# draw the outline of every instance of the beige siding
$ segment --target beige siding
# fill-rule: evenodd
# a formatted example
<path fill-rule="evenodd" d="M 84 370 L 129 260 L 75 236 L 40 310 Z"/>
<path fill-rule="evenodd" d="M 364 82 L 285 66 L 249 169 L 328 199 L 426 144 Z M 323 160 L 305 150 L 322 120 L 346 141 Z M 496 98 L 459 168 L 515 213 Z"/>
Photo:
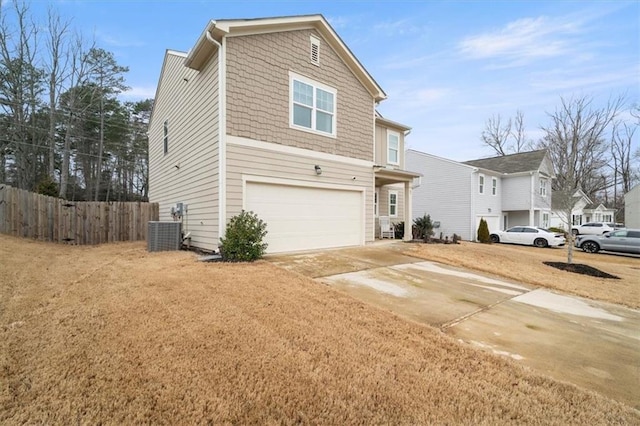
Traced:
<path fill-rule="evenodd" d="M 373 171 L 371 166 L 349 164 L 340 161 L 320 160 L 314 159 L 312 152 L 306 155 L 279 152 L 234 144 L 229 142 L 227 146 L 227 220 L 236 215 L 243 209 L 243 176 L 259 176 L 263 178 L 270 178 L 285 179 L 304 183 L 308 182 L 309 186 L 318 185 L 331 185 L 349 187 L 365 188 L 365 241 L 371 241 L 373 237 Z M 314 167 L 317 163 L 322 166 L 322 172 L 320 176 L 316 175 Z"/>
<path fill-rule="evenodd" d="M 389 192 L 397 192 L 398 196 L 397 215 L 396 217 L 390 217 L 392 223 L 398 223 L 404 221 L 404 184 L 393 184 L 379 187 L 379 216 L 389 216 Z"/>
<path fill-rule="evenodd" d="M 404 170 L 405 166 L 404 131 L 384 126 L 377 123 L 375 127 L 375 163 L 379 165 L 388 166 L 397 169 Z M 388 130 L 393 131 L 399 134 L 399 165 L 388 164 L 387 134 Z"/>
<path fill-rule="evenodd" d="M 149 200 L 160 204 L 160 220 L 172 220 L 170 210 L 178 201 L 188 204 L 188 212 L 183 218 L 183 229 L 191 234 L 193 246 L 208 249 L 217 248 L 218 237 L 218 115 L 217 56 L 212 57 L 207 65 L 199 72 L 183 67 L 184 57 L 168 52 L 164 63 L 149 131 Z M 169 137 L 168 154 L 163 153 L 163 126 L 168 119 Z"/>
<path fill-rule="evenodd" d="M 373 98 L 319 34 L 311 29 L 236 37 L 226 39 L 227 87 L 227 133 L 234 136 L 308 149 L 349 157 L 373 161 L 373 133 L 374 123 Z M 289 75 L 290 71 L 337 89 L 337 137 L 333 138 L 290 128 L 289 109 Z M 310 38 L 312 34 L 321 39 L 320 54 L 320 66 L 312 65 L 309 58 Z"/>

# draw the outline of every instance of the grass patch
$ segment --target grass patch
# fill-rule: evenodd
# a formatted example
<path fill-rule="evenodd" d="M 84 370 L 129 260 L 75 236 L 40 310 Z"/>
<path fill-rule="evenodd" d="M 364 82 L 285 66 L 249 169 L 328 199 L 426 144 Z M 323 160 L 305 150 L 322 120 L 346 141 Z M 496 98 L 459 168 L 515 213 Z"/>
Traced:
<path fill-rule="evenodd" d="M 141 424 L 307 424 L 640 424 L 640 412 L 595 393 L 533 373 L 511 361 L 464 345 L 432 328 L 406 321 L 388 312 L 372 308 L 330 288 L 267 263 L 232 264 L 196 262 L 196 256 L 187 252 L 147 253 L 143 243 L 82 247 L 38 243 L 0 236 L 0 257 L 3 274 L 0 280 L 0 424 Z"/>

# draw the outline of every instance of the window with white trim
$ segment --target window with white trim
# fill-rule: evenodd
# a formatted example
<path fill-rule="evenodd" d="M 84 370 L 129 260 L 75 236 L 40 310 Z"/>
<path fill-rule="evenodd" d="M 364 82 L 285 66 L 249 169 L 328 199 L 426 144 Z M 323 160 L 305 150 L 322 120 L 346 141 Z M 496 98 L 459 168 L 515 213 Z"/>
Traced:
<path fill-rule="evenodd" d="M 379 190 L 377 187 L 374 192 L 374 216 L 377 217 L 379 216 Z"/>
<path fill-rule="evenodd" d="M 298 129 L 308 131 L 324 135 L 335 137 L 336 133 L 336 101 L 337 93 L 336 89 L 330 87 L 314 81 L 305 77 L 290 73 L 290 127 Z"/>
<path fill-rule="evenodd" d="M 493 177 L 492 180 L 492 195 L 495 196 L 497 195 L 497 178 Z"/>
<path fill-rule="evenodd" d="M 542 216 L 542 227 L 544 228 L 548 228 L 549 226 L 549 213 L 543 213 Z"/>
<path fill-rule="evenodd" d="M 546 197 L 547 193 L 547 180 L 545 179 L 540 179 L 539 182 L 539 193 L 541 197 Z"/>
<path fill-rule="evenodd" d="M 398 213 L 397 211 L 398 205 L 398 195 L 397 191 L 392 191 L 390 192 L 389 193 L 389 207 L 388 212 L 390 217 L 397 217 Z"/>
<path fill-rule="evenodd" d="M 163 126 L 163 150 L 164 154 L 168 153 L 169 142 L 168 127 L 168 120 L 165 120 Z"/>
<path fill-rule="evenodd" d="M 485 176 L 483 175 L 479 175 L 479 179 L 478 180 L 479 184 L 478 188 L 479 192 L 479 194 L 484 194 Z"/>
<path fill-rule="evenodd" d="M 399 143 L 400 137 L 399 133 L 393 131 L 387 130 L 387 163 L 395 165 L 399 165 Z"/>

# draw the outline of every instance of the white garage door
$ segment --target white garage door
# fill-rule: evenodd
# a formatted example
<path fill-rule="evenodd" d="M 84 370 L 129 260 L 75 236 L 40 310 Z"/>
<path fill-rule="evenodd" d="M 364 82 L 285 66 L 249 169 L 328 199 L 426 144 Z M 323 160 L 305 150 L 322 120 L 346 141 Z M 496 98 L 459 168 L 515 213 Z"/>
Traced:
<path fill-rule="evenodd" d="M 266 241 L 268 245 L 267 252 L 272 253 L 358 245 L 363 244 L 363 197 L 361 191 L 310 188 L 306 187 L 247 182 L 246 186 L 245 209 L 254 212 L 267 223 L 267 232 Z"/>
<path fill-rule="evenodd" d="M 492 232 L 500 230 L 500 217 L 498 216 L 488 216 L 485 215 L 481 216 L 477 216 L 476 221 L 476 227 L 473 234 L 474 236 L 477 235 L 477 231 L 480 223 L 480 221 L 483 217 L 487 223 L 489 231 Z"/>

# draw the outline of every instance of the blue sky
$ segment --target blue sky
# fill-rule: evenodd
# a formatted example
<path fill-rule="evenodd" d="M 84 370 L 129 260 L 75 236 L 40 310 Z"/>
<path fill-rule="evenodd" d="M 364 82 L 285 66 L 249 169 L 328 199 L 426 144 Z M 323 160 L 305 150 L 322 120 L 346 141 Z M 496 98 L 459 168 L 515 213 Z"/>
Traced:
<path fill-rule="evenodd" d="M 34 0 L 31 4 L 32 13 L 44 16 L 49 5 L 53 5 L 61 16 L 68 19 L 87 36 L 93 35 L 98 46 L 114 52 L 119 63 L 130 68 L 126 81 L 133 89 L 125 95 L 130 101 L 154 96 L 165 49 L 188 51 L 210 19 L 263 17 L 322 13 L 389 96 L 378 109 L 386 117 L 414 128 L 407 139 L 408 147 L 455 160 L 465 160 L 489 156 L 494 153 L 479 141 L 485 120 L 499 113 L 504 119 L 515 115 L 517 110 L 523 110 L 528 136 L 535 140 L 542 136 L 539 126 L 548 122 L 546 112 L 553 112 L 563 96 L 592 96 L 598 106 L 610 97 L 625 94 L 628 104 L 640 102 L 640 1 L 338 1 L 152 1 L 130 0 L 97 1 L 63 0 L 51 2 Z"/>

